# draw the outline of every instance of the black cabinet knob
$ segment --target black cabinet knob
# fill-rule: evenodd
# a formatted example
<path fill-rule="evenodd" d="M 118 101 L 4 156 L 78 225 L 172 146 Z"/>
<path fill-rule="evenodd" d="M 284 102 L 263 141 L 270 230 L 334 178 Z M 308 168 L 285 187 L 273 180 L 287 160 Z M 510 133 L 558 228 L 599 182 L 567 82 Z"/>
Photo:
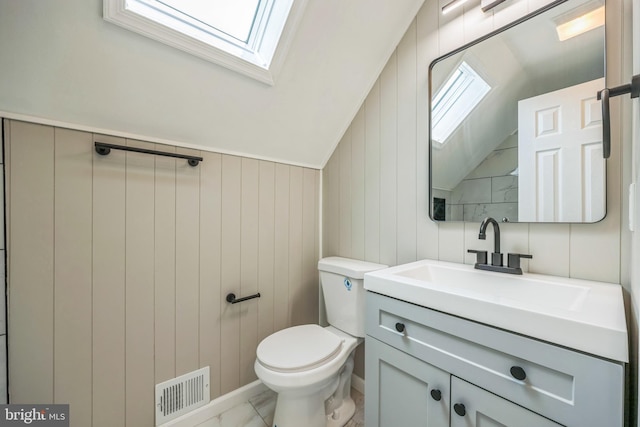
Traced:
<path fill-rule="evenodd" d="M 456 403 L 455 405 L 454 403 L 454 410 L 458 416 L 465 416 L 466 414 L 466 410 L 464 405 L 460 403 Z"/>
<path fill-rule="evenodd" d="M 395 324 L 395 328 L 398 332 L 403 333 L 405 330 L 405 325 L 402 323 L 399 322 Z"/>
<path fill-rule="evenodd" d="M 526 379 L 526 374 L 523 368 L 518 366 L 511 366 L 510 371 L 511 375 L 516 379 L 522 381 Z"/>
<path fill-rule="evenodd" d="M 436 401 L 440 401 L 442 396 L 441 395 L 441 391 L 437 389 L 432 389 L 430 393 L 432 398 Z"/>

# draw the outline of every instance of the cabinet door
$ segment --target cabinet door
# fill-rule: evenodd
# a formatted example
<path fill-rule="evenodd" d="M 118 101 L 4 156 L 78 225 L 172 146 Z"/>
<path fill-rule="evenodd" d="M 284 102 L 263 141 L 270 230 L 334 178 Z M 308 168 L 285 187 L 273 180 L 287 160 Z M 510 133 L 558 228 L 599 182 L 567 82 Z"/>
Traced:
<path fill-rule="evenodd" d="M 451 427 L 557 427 L 561 425 L 531 411 L 460 379 L 452 376 L 451 381 Z"/>
<path fill-rule="evenodd" d="M 445 372 L 379 341 L 367 336 L 365 355 L 366 382 L 365 397 L 365 423 L 367 427 L 397 427 L 401 426 L 414 427 L 449 427 L 449 417 L 450 375 Z"/>

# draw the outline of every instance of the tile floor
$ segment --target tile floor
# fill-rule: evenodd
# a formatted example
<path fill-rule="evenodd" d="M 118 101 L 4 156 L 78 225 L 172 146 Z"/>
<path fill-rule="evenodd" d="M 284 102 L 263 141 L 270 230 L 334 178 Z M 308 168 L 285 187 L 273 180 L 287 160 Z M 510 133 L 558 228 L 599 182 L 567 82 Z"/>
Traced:
<path fill-rule="evenodd" d="M 195 427 L 271 427 L 275 408 L 276 399 L 276 395 L 272 390 L 267 390 L 240 404 L 201 424 Z M 356 411 L 352 419 L 347 423 L 345 427 L 364 427 L 364 396 L 353 388 L 351 392 L 356 405 Z"/>

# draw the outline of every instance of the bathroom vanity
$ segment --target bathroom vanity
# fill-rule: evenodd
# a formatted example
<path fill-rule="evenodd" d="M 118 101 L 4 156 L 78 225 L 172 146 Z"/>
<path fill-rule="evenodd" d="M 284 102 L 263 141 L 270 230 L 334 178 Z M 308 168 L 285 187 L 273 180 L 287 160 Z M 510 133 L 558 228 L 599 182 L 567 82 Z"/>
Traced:
<path fill-rule="evenodd" d="M 621 287 L 617 285 L 538 275 L 514 277 L 476 270 L 471 266 L 425 260 L 365 275 L 367 294 L 366 332 L 366 423 L 367 427 L 410 426 L 505 426 L 540 427 L 560 425 L 582 427 L 622 426 L 624 422 L 624 382 L 628 350 Z M 534 298 L 531 291 L 539 286 L 539 298 Z M 552 303 L 554 289 L 561 303 Z"/>

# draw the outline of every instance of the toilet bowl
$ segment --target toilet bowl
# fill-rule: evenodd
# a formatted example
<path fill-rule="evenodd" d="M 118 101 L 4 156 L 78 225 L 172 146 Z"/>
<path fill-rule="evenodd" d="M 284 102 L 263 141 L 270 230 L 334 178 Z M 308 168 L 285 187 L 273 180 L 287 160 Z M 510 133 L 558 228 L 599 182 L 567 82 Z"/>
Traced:
<path fill-rule="evenodd" d="M 350 379 L 353 367 L 353 351 L 362 340 L 348 335 L 330 326 L 325 328 L 312 324 L 293 327 L 282 330 L 263 340 L 258 347 L 254 368 L 257 375 L 266 386 L 278 393 L 273 426 L 284 427 L 297 426 L 324 427 L 329 425 L 342 426 L 341 419 L 346 423 L 351 417 L 356 408 L 349 395 L 342 393 L 348 384 L 350 390 Z M 346 405 L 333 408 L 328 416 L 335 422 L 331 424 L 327 421 L 325 401 L 331 398 L 339 401 L 350 400 Z M 338 390 L 342 381 L 343 389 Z M 351 358 L 351 363 L 345 363 Z"/>
<path fill-rule="evenodd" d="M 296 326 L 281 330 L 264 339 L 258 346 L 254 368 L 257 376 L 266 386 L 278 393 L 274 418 L 273 427 L 343 427 L 355 413 L 355 405 L 350 395 L 354 350 L 364 339 L 364 292 L 363 283 L 364 273 L 386 267 L 382 265 L 336 257 L 321 259 L 318 265 L 327 310 L 328 328 L 313 324 Z"/>

